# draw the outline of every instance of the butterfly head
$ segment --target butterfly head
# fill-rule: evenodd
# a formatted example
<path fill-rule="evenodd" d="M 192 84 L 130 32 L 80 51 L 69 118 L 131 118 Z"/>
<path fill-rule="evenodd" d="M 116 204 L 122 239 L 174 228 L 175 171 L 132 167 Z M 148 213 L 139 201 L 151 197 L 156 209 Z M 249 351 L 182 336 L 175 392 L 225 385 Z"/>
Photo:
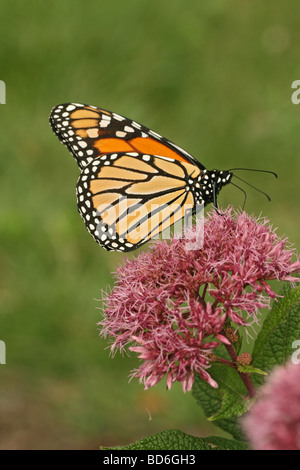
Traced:
<path fill-rule="evenodd" d="M 220 191 L 222 187 L 230 183 L 231 179 L 233 175 L 231 172 L 223 170 L 205 170 L 202 176 L 201 187 L 202 197 L 205 205 L 211 203 L 216 204 L 216 198 Z"/>

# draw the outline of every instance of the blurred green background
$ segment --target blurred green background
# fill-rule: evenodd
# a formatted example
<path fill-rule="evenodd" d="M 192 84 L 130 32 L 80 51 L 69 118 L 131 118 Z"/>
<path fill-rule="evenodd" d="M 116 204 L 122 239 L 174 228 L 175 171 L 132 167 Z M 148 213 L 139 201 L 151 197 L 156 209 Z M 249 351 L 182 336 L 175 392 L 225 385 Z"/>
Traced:
<path fill-rule="evenodd" d="M 146 392 L 135 380 L 128 384 L 128 373 L 139 364 L 135 357 L 109 357 L 106 341 L 99 339 L 96 324 L 101 318 L 98 308 L 102 289 L 113 284 L 112 273 L 126 255 L 107 252 L 97 245 L 89 235 L 76 209 L 75 184 L 79 173 L 76 163 L 50 130 L 48 118 L 51 108 L 62 102 L 74 101 L 97 105 L 127 116 L 154 129 L 190 152 L 209 168 L 225 169 L 240 166 L 274 170 L 280 175 L 278 181 L 268 174 L 238 173 L 271 195 L 272 203 L 249 187 L 246 210 L 269 217 L 279 234 L 286 235 L 299 247 L 300 108 L 291 102 L 292 82 L 300 78 L 300 52 L 299 3 L 295 1 L 282 2 L 202 0 L 132 0 L 128 1 L 34 0 L 29 2 L 2 0 L 0 8 L 0 79 L 5 81 L 7 89 L 6 105 L 0 105 L 1 145 L 0 171 L 1 185 L 1 220 L 0 339 L 7 343 L 7 365 L 0 365 L 0 449 L 33 449 L 96 448 L 100 445 L 126 444 L 143 436 L 168 428 L 176 428 L 199 436 L 214 433 L 213 426 L 207 424 L 190 393 L 184 395 L 179 384 L 167 393 L 164 382 Z M 243 194 L 230 185 L 222 190 L 219 201 L 221 206 L 243 204 Z"/>

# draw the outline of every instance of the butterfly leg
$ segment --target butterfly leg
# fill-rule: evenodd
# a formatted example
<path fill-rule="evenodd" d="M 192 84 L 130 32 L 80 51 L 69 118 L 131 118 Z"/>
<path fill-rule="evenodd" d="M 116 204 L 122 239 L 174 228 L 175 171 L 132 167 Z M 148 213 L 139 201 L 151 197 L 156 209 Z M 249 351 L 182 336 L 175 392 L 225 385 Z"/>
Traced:
<path fill-rule="evenodd" d="M 216 192 L 216 182 L 213 182 L 213 204 L 216 211 L 218 215 L 224 215 L 223 213 L 219 212 L 218 207 Z"/>

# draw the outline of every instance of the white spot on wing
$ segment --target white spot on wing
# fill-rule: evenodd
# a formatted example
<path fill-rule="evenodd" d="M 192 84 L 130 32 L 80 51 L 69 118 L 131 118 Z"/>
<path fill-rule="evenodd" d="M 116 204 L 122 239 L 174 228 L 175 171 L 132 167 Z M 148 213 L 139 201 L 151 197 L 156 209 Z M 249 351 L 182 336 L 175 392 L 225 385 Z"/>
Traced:
<path fill-rule="evenodd" d="M 122 131 L 116 131 L 116 135 L 117 137 L 121 137 L 121 138 L 126 136 L 127 133 Z"/>

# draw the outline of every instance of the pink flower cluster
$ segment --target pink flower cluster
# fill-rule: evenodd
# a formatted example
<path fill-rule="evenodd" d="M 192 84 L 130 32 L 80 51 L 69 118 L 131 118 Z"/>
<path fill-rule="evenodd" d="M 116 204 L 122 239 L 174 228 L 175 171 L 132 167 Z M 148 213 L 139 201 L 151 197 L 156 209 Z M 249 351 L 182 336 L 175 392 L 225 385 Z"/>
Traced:
<path fill-rule="evenodd" d="M 257 450 L 300 450 L 300 364 L 294 364 L 291 362 L 284 366 L 280 366 L 274 369 L 267 382 L 260 388 L 257 400 L 248 413 L 242 420 L 243 429 L 253 448 Z"/>
<path fill-rule="evenodd" d="M 206 216 L 204 228 L 204 243 L 202 249 L 190 250 L 191 234 L 186 238 L 154 242 L 150 250 L 133 259 L 127 259 L 117 272 L 115 285 L 111 293 L 104 293 L 104 319 L 101 323 L 103 337 L 108 335 L 112 338 L 111 353 L 133 343 L 129 350 L 137 352 L 144 362 L 132 375 L 140 378 L 147 388 L 154 385 L 166 375 L 168 388 L 175 381 L 181 381 L 184 391 L 192 389 L 195 372 L 214 387 L 218 387 L 207 371 L 211 362 L 210 356 L 219 342 L 229 343 L 223 332 L 225 320 L 245 326 L 256 320 L 259 309 L 267 306 L 276 295 L 266 281 L 273 279 L 292 281 L 298 280 L 290 274 L 300 271 L 300 261 L 291 262 L 293 252 L 286 247 L 288 241 L 279 238 L 266 220 L 257 220 L 244 212 L 238 213 L 229 208 L 221 216 L 214 210 Z M 196 238 L 198 234 L 196 225 L 192 233 Z"/>

